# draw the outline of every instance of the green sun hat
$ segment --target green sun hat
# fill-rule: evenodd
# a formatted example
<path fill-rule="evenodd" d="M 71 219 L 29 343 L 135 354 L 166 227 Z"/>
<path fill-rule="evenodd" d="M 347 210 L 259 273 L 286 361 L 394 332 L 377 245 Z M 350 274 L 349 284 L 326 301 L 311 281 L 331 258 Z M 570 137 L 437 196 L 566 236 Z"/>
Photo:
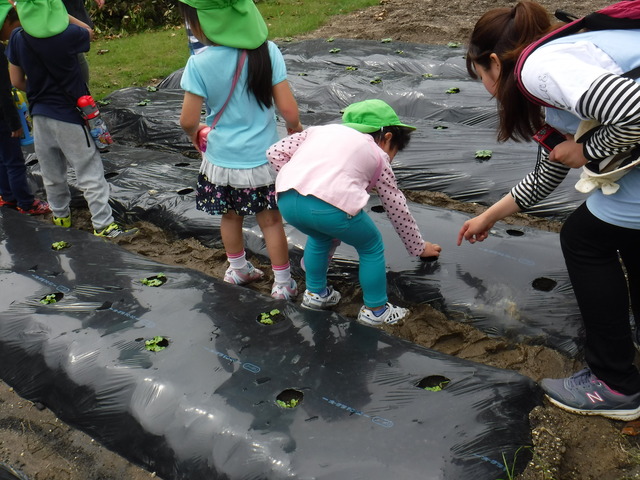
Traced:
<path fill-rule="evenodd" d="M 30 35 L 37 38 L 48 38 L 60 34 L 66 29 L 69 24 L 69 17 L 66 9 L 61 0 L 18 0 L 15 2 L 18 15 L 21 25 L 26 32 Z"/>
<path fill-rule="evenodd" d="M 7 0 L 4 0 L 7 2 L 5 3 L 0 3 L 0 29 L 1 29 L 4 23 L 9 12 L 13 7 Z"/>
<path fill-rule="evenodd" d="M 199 21 L 203 32 L 210 41 L 216 44 L 241 49 L 256 49 L 266 41 L 268 34 L 268 28 L 260 12 L 255 5 L 254 0 L 179 0 L 196 9 Z"/>
<path fill-rule="evenodd" d="M 393 108 L 383 101 L 378 99 L 371 99 L 354 103 L 348 106 L 344 111 L 342 119 L 344 125 L 352 128 L 363 133 L 371 133 L 381 129 L 382 127 L 395 126 L 403 127 L 414 131 L 417 128 L 402 123 Z"/>

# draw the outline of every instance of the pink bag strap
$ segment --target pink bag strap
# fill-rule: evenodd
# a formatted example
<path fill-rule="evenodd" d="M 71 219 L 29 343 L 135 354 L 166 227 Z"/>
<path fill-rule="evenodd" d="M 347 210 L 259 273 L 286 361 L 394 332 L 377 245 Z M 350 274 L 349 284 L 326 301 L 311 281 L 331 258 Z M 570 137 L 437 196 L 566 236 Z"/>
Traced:
<path fill-rule="evenodd" d="M 240 76 L 247 54 L 247 50 L 242 50 L 242 51 L 238 58 L 237 67 L 235 72 L 231 89 L 227 98 L 224 104 L 214 118 L 211 126 L 212 130 L 215 127 L 223 113 L 234 91 Z"/>

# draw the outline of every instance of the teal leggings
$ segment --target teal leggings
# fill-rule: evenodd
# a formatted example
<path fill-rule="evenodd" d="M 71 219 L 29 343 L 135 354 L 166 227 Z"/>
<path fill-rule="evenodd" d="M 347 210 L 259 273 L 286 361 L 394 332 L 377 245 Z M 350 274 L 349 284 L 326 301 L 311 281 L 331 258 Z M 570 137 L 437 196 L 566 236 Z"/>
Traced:
<path fill-rule="evenodd" d="M 306 288 L 313 293 L 323 292 L 327 284 L 328 255 L 334 238 L 338 238 L 345 243 L 354 247 L 359 255 L 359 279 L 363 294 L 364 305 L 371 308 L 385 305 L 387 301 L 386 268 L 382 236 L 370 217 L 363 210 L 353 216 L 313 196 L 302 196 L 294 189 L 278 194 L 278 207 L 284 219 L 291 225 L 308 236 L 304 252 L 304 259 L 306 274 Z"/>

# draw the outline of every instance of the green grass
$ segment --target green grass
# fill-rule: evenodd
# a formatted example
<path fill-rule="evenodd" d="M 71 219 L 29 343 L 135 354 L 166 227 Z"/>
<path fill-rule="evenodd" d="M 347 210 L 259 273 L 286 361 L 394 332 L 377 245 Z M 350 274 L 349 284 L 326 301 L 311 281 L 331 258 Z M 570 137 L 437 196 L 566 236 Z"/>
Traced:
<path fill-rule="evenodd" d="M 186 36 L 183 28 L 179 26 L 115 38 L 98 38 L 92 43 L 90 51 L 87 56 L 90 67 L 90 89 L 95 99 L 102 99 L 113 91 L 128 87 L 140 87 L 152 84 L 184 66 L 189 55 Z M 316 29 L 326 23 L 331 16 L 349 13 L 356 10 L 379 4 L 379 0 L 260 0 L 257 4 L 269 28 L 269 39 L 275 39 L 293 37 Z"/>

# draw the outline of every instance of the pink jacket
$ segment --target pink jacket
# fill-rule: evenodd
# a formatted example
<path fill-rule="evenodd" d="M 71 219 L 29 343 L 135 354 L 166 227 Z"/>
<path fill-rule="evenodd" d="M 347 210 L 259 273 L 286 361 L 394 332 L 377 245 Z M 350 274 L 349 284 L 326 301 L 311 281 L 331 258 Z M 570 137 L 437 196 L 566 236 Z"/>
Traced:
<path fill-rule="evenodd" d="M 407 206 L 406 199 L 397 186 L 397 182 L 389 164 L 389 157 L 375 142 L 371 136 L 342 125 L 335 124 L 322 126 L 311 127 L 299 133 L 286 137 L 268 149 L 267 156 L 272 166 L 278 173 L 276 181 L 276 193 L 294 189 L 302 195 L 312 195 L 355 217 L 368 202 L 370 189 L 376 189 L 389 219 L 411 255 L 420 255 L 424 249 L 424 242 L 419 229 Z"/>

